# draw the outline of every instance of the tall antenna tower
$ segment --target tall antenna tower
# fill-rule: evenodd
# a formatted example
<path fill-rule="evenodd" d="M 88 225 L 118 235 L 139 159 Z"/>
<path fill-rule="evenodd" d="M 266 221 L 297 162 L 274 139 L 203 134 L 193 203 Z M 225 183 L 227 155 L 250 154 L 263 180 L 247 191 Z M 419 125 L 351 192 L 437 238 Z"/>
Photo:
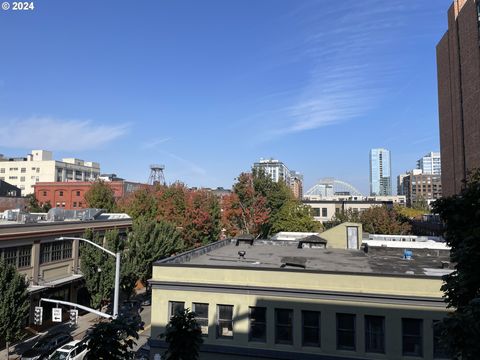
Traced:
<path fill-rule="evenodd" d="M 151 170 L 148 182 L 148 184 L 153 185 L 161 184 L 162 185 L 166 185 L 164 174 L 165 165 L 153 164 L 149 166 Z"/>

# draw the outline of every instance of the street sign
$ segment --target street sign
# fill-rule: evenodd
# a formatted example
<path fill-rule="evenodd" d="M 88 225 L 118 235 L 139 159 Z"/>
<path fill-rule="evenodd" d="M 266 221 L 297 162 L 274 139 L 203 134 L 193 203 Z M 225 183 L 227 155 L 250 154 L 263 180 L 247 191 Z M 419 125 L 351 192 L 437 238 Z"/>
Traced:
<path fill-rule="evenodd" d="M 62 322 L 62 309 L 60 308 L 52 308 L 52 322 Z"/>

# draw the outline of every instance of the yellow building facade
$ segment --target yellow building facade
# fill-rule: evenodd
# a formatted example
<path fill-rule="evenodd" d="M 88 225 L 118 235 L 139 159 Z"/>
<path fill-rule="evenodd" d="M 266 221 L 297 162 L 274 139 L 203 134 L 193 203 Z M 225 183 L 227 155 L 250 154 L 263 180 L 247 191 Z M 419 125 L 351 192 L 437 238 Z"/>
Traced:
<path fill-rule="evenodd" d="M 433 324 L 447 315 L 440 288 L 442 281 L 440 277 L 445 271 L 440 268 L 441 259 L 423 259 L 404 260 L 399 256 L 372 257 L 360 250 L 327 248 L 323 249 L 299 248 L 296 242 L 255 241 L 253 245 L 236 244 L 235 240 L 225 240 L 154 264 L 152 281 L 152 333 L 150 342 L 152 354 L 163 353 L 165 345 L 160 338 L 171 315 L 176 309 L 188 308 L 195 311 L 203 332 L 202 359 L 429 359 L 444 358 L 436 338 Z"/>

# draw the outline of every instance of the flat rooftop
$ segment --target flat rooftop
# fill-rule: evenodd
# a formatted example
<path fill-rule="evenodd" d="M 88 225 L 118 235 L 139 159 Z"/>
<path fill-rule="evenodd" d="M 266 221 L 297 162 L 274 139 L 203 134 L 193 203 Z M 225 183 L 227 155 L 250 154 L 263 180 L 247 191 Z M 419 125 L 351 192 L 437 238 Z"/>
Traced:
<path fill-rule="evenodd" d="M 403 249 L 397 253 L 376 251 L 373 255 L 366 253 L 361 250 L 355 250 L 308 248 L 298 248 L 298 241 L 260 241 L 256 240 L 253 246 L 246 244 L 235 245 L 235 241 L 225 240 L 182 254 L 156 262 L 156 266 L 175 264 L 223 268 L 227 267 L 289 270 L 349 273 L 364 273 L 368 274 L 430 276 L 438 277 L 449 273 L 453 270 L 442 268 L 442 265 L 449 262 L 449 257 L 444 253 L 433 254 L 417 253 L 413 248 L 413 255 L 411 260 L 404 260 L 402 256 Z M 242 258 L 238 253 L 242 251 L 246 252 Z M 304 265 L 305 269 L 297 265 Z"/>

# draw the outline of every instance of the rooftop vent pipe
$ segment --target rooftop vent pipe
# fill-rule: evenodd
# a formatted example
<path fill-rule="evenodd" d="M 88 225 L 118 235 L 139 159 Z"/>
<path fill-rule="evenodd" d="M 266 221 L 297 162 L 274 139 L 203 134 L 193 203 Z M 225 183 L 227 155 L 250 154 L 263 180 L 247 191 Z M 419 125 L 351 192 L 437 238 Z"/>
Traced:
<path fill-rule="evenodd" d="M 403 259 L 406 260 L 412 260 L 413 254 L 412 250 L 404 250 Z"/>

